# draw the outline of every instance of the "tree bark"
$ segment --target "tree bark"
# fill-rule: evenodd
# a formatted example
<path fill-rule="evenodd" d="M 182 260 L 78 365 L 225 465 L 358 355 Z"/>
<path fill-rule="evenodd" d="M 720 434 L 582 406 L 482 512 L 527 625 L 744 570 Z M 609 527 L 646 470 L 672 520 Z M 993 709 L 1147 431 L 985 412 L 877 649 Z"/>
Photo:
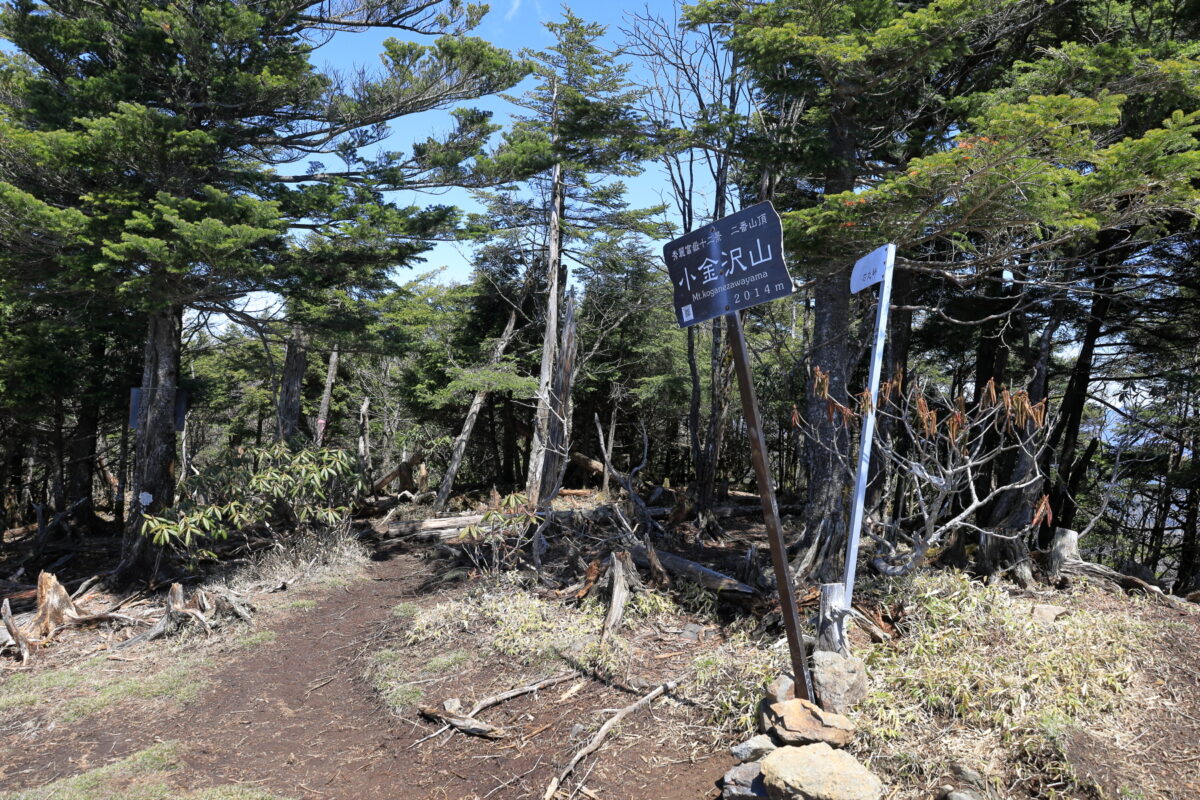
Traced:
<path fill-rule="evenodd" d="M 543 482 L 544 458 L 551 413 L 551 384 L 558 353 L 558 315 L 562 261 L 562 218 L 565 200 L 565 180 L 562 165 L 557 162 L 552 169 L 549 226 L 547 240 L 547 306 L 536 410 L 527 469 L 526 492 L 528 502 L 536 507 Z"/>
<path fill-rule="evenodd" d="M 369 484 L 373 485 L 369 433 L 369 417 L 370 397 L 366 396 L 363 400 L 359 410 L 358 423 L 359 433 L 357 447 L 357 453 L 360 471 Z"/>
<path fill-rule="evenodd" d="M 297 324 L 292 329 L 287 345 L 280 381 L 277 409 L 276 441 L 292 442 L 297 438 L 301 413 L 303 382 L 307 365 L 307 333 Z"/>
<path fill-rule="evenodd" d="M 1186 594 L 1195 586 L 1200 557 L 1200 537 L 1197 532 L 1200 525 L 1200 488 L 1192 487 L 1186 491 L 1179 562 L 1174 587 L 1175 594 Z M 1200 443 L 1193 439 L 1192 453 L 1198 452 L 1196 448 Z"/>
<path fill-rule="evenodd" d="M 826 399 L 818 395 L 815 373 L 817 366 L 827 374 L 830 398 L 844 405 L 849 405 L 847 367 L 850 332 L 849 325 L 850 270 L 840 267 L 816 279 L 814 287 L 813 338 L 810 353 L 810 372 L 806 406 L 807 428 L 805 459 L 808 486 L 805 516 L 805 544 L 810 547 L 819 540 L 828 544 L 822 548 L 823 555 L 812 567 L 814 577 L 822 583 L 837 580 L 848 525 L 845 498 L 848 479 L 842 461 L 849 458 L 851 441 L 848 430 L 841 422 L 827 414 Z M 824 194 L 828 196 L 853 190 L 857 172 L 857 147 L 854 132 L 852 103 L 846 86 L 834 88 L 841 98 L 831 112 L 828 135 L 830 162 L 824 179 Z"/>
<path fill-rule="evenodd" d="M 1072 527 L 1077 507 L 1070 484 L 1080 486 L 1087 463 L 1077 463 L 1076 454 L 1080 429 L 1091 379 L 1096 347 L 1112 306 L 1112 289 L 1116 280 L 1111 269 L 1104 268 L 1121 261 L 1121 255 L 1108 252 L 1115 244 L 1107 246 L 1102 242 L 1101 246 L 1108 253 L 1103 259 L 1102 271 L 1093 281 L 1094 295 L 1083 340 L 1059 408 L 1059 420 L 1051 434 L 1049 446 L 1058 450 L 1059 475 L 1049 492 L 1054 524 L 1068 528 Z M 1043 544 L 1047 542 L 1052 533 L 1044 527 L 1040 533 Z"/>
<path fill-rule="evenodd" d="M 328 423 L 333 389 L 336 379 L 339 361 L 339 346 L 334 344 L 329 357 L 327 373 L 317 418 L 315 443 L 318 447 L 323 446 Z"/>
<path fill-rule="evenodd" d="M 101 404 L 103 398 L 102 369 L 106 350 L 104 341 L 92 343 L 89 352 L 90 368 L 75 427 L 72 433 L 69 450 L 69 465 L 66 502 L 68 506 L 80 501 L 74 515 L 76 522 L 87 525 L 93 520 L 92 484 L 95 469 Z"/>
<path fill-rule="evenodd" d="M 159 514 L 172 504 L 176 477 L 175 399 L 182 329 L 182 308 L 175 306 L 150 313 L 144 357 L 143 379 L 137 418 L 138 425 L 135 439 L 132 484 L 132 502 L 123 543 L 122 558 L 116 572 L 118 582 L 154 577 L 160 552 L 142 533 L 144 514 Z"/>

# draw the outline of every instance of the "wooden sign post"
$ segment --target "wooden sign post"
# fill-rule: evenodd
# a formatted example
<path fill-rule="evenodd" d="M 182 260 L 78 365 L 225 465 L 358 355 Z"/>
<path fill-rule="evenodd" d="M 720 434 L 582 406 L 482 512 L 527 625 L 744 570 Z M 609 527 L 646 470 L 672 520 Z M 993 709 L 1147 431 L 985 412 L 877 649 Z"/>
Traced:
<path fill-rule="evenodd" d="M 730 342 L 750 444 L 792 666 L 797 698 L 814 699 L 779 513 L 752 378 L 749 355 L 738 310 L 793 294 L 794 289 L 783 258 L 781 221 L 770 202 L 753 205 L 668 243 L 663 253 L 674 288 L 675 308 L 681 328 L 722 315 L 726 317 Z"/>

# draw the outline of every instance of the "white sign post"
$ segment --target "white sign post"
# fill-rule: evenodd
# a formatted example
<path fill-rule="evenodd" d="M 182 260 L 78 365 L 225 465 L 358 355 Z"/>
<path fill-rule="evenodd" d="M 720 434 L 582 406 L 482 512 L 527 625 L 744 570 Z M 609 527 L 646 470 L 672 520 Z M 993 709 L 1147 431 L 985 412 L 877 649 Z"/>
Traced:
<path fill-rule="evenodd" d="M 851 292 L 856 293 L 876 283 L 881 283 L 874 343 L 872 347 L 867 409 L 863 419 L 852 512 L 846 554 L 844 577 L 844 607 L 848 610 L 851 606 L 869 470 L 875 422 L 875 413 L 886 333 L 896 246 L 889 243 L 873 251 L 856 262 L 851 277 Z"/>

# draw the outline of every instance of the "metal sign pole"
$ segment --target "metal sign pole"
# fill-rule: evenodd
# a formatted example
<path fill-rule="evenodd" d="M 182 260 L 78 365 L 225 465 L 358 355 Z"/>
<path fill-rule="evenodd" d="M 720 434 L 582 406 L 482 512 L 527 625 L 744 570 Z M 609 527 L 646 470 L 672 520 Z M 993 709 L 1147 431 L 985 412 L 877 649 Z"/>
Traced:
<path fill-rule="evenodd" d="M 863 419 L 853 505 L 846 554 L 844 576 L 844 609 L 851 608 L 866 493 L 875 423 L 875 411 L 879 386 L 883 352 L 886 337 L 895 251 L 895 245 L 885 245 L 883 271 L 879 296 L 875 336 L 872 349 L 867 408 Z"/>
<path fill-rule="evenodd" d="M 772 478 L 769 468 L 758 406 L 752 381 L 748 352 L 739 315 L 736 311 L 726 316 L 733 357 L 750 444 L 780 601 L 783 620 L 789 646 L 797 697 L 811 701 L 814 697 L 807 664 L 792 580 L 788 569 L 787 556 Z"/>

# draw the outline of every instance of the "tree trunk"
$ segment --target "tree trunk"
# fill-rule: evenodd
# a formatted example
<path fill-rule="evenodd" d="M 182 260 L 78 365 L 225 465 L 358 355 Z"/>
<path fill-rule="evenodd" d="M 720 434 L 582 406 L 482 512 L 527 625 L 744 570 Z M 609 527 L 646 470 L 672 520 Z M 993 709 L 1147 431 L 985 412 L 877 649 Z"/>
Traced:
<path fill-rule="evenodd" d="M 80 523 L 87 524 L 93 517 L 92 487 L 96 456 L 100 410 L 100 397 L 89 391 L 82 399 L 76 425 L 71 435 L 67 493 L 66 502 L 68 507 L 81 500 L 74 513 L 74 519 Z"/>
<path fill-rule="evenodd" d="M 171 505 L 174 496 L 176 451 L 175 402 L 182 328 L 182 309 L 176 306 L 150 313 L 144 357 L 144 367 L 135 439 L 132 484 L 133 498 L 124 537 L 122 558 L 116 572 L 118 583 L 138 578 L 153 578 L 160 552 L 141 532 L 145 514 L 158 514 Z"/>
<path fill-rule="evenodd" d="M 296 325 L 292 329 L 286 348 L 286 352 L 281 374 L 277 408 L 276 440 L 293 443 L 298 434 L 301 411 L 303 383 L 307 364 L 307 335 L 301 327 Z"/>
<path fill-rule="evenodd" d="M 373 485 L 369 435 L 369 417 L 370 397 L 366 396 L 363 400 L 359 410 L 358 423 L 359 433 L 357 447 L 357 451 L 360 473 L 365 477 L 368 484 Z"/>
<path fill-rule="evenodd" d="M 559 307 L 562 235 L 562 216 L 565 199 L 565 183 L 562 166 L 556 163 L 552 171 L 550 216 L 547 240 L 547 306 L 536 410 L 527 469 L 526 492 L 528 502 L 536 506 L 540 498 L 551 409 L 551 385 L 558 354 L 558 311 Z"/>
<path fill-rule="evenodd" d="M 607 444 L 604 450 L 613 458 L 617 420 L 618 406 L 614 404 L 610 417 L 610 423 L 607 435 Z M 608 469 L 602 469 L 602 483 L 601 492 L 606 497 L 608 496 L 610 475 Z"/>
<path fill-rule="evenodd" d="M 1110 269 L 1104 269 L 1093 281 L 1094 292 L 1090 313 L 1078 354 L 1059 408 L 1059 420 L 1050 436 L 1049 447 L 1058 449 L 1059 475 L 1049 493 L 1054 524 L 1068 528 L 1072 527 L 1077 507 L 1069 484 L 1080 485 L 1082 480 L 1080 469 L 1086 470 L 1086 464 L 1076 464 L 1076 450 L 1091 377 L 1096 347 L 1112 305 L 1112 293 L 1115 277 Z M 1121 256 L 1110 254 L 1105 258 L 1104 266 L 1121 261 Z M 1042 537 L 1044 542 L 1051 533 L 1043 528 Z M 1101 248 L 1109 249 L 1102 241 Z"/>
<path fill-rule="evenodd" d="M 847 364 L 850 335 L 849 321 L 850 271 L 844 266 L 816 279 L 814 288 L 813 335 L 809 361 L 811 367 L 806 405 L 807 427 L 805 458 L 808 487 L 805 514 L 805 550 L 819 541 L 824 542 L 823 555 L 812 567 L 815 579 L 821 582 L 833 582 L 839 575 L 848 525 L 845 497 L 849 478 L 844 466 L 850 459 L 850 437 L 847 427 L 827 414 L 826 399 L 818 395 L 815 371 L 818 367 L 828 375 L 829 397 L 840 404 L 849 405 Z M 828 135 L 830 162 L 824 181 L 824 194 L 828 196 L 853 190 L 857 171 L 857 148 L 854 134 L 852 104 L 847 87 L 837 87 L 841 102 L 831 113 Z"/>
<path fill-rule="evenodd" d="M 126 516 L 126 499 L 129 470 L 128 458 L 129 454 L 129 433 L 128 414 L 121 418 L 121 432 L 119 450 L 117 483 L 115 491 L 114 512 L 115 522 L 123 529 L 125 524 Z"/>
<path fill-rule="evenodd" d="M 516 486 L 517 477 L 523 470 L 520 461 L 520 452 L 511 392 L 506 392 L 501 415 L 503 435 L 503 456 L 502 475 L 505 486 L 509 488 Z"/>
<path fill-rule="evenodd" d="M 1200 537 L 1197 532 L 1200 525 L 1200 488 L 1193 486 L 1187 490 L 1185 497 L 1183 525 L 1182 523 L 1180 554 L 1174 590 L 1175 594 L 1185 594 L 1195 586 L 1200 558 Z M 1193 440 L 1192 454 L 1198 452 L 1196 448 L 1197 442 Z"/>
<path fill-rule="evenodd" d="M 576 319 L 573 291 L 567 298 L 560 342 L 557 347 L 557 357 L 550 390 L 551 405 L 543 451 L 543 464 L 540 471 L 541 483 L 536 493 L 538 507 L 546 506 L 559 490 L 568 458 L 571 433 L 572 403 L 571 398 L 572 384 L 575 373 L 576 339 Z"/>
<path fill-rule="evenodd" d="M 328 369 L 318 413 L 316 424 L 316 434 L 315 443 L 318 447 L 323 446 L 329 419 L 330 408 L 333 388 L 336 381 L 339 359 L 339 346 L 335 343 L 328 359 Z"/>

